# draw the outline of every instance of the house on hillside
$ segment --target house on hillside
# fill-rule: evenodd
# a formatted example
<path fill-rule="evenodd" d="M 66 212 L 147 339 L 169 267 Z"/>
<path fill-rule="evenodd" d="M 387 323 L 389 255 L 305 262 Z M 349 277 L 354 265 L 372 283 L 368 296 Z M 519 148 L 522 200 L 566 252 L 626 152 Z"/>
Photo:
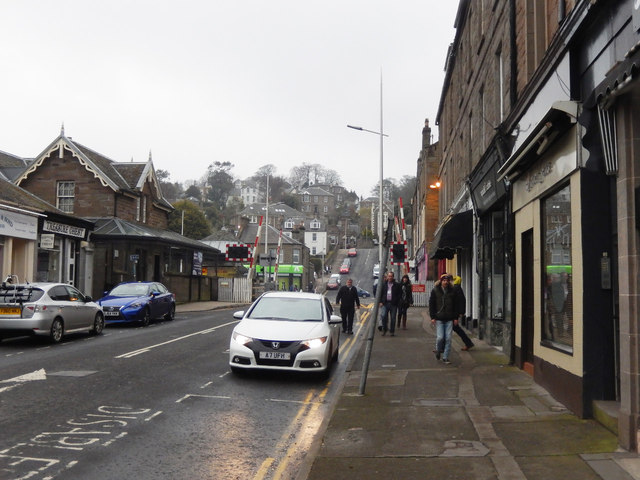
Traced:
<path fill-rule="evenodd" d="M 182 236 L 167 229 L 169 215 L 173 208 L 162 195 L 151 157 L 145 162 L 117 162 L 65 136 L 63 129 L 58 137 L 39 154 L 15 180 L 17 185 L 56 207 L 64 213 L 91 220 L 97 226 L 90 239 L 93 271 L 90 293 L 97 297 L 120 281 L 149 280 L 162 282 L 175 293 L 179 301 L 202 300 L 212 299 L 215 294 L 213 284 L 207 276 L 208 268 L 217 262 L 219 251 L 205 244 Z M 65 253 L 65 260 L 71 261 L 77 252 L 70 250 Z"/>

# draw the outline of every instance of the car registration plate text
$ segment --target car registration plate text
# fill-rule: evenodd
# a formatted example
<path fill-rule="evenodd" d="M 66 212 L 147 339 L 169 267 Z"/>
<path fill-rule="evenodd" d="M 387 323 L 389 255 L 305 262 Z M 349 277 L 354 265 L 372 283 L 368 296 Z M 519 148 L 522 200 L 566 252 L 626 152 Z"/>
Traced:
<path fill-rule="evenodd" d="M 105 316 L 110 316 L 108 317 L 115 316 L 115 317 L 119 316 L 120 312 L 118 311 L 107 311 L 103 313 L 105 313 Z"/>
<path fill-rule="evenodd" d="M 261 359 L 284 360 L 290 360 L 290 352 L 279 352 L 261 351 L 259 355 Z"/>
<path fill-rule="evenodd" d="M 0 315 L 20 315 L 21 311 L 20 307 L 0 307 Z"/>

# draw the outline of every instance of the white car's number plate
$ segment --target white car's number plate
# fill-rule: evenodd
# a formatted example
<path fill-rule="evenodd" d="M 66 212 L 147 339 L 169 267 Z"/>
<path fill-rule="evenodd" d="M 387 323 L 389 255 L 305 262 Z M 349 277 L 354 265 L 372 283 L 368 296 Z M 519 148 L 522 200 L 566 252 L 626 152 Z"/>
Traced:
<path fill-rule="evenodd" d="M 259 355 L 261 359 L 265 359 L 286 360 L 290 360 L 290 353 L 288 352 L 277 352 L 261 351 Z"/>
<path fill-rule="evenodd" d="M 118 311 L 108 311 L 104 312 L 106 316 L 119 316 L 120 312 Z"/>

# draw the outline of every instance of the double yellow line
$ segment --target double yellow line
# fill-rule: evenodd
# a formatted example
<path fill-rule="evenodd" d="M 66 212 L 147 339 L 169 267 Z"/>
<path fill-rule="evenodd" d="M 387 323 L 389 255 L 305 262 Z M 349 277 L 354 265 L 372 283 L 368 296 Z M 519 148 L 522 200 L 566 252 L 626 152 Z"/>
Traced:
<path fill-rule="evenodd" d="M 285 472 L 296 450 L 301 448 L 305 445 L 305 441 L 310 444 L 317 429 L 303 428 L 323 403 L 331 384 L 330 380 L 323 389 L 316 395 L 316 389 L 310 391 L 302 402 L 302 405 L 275 447 L 275 453 L 284 452 L 271 478 L 273 480 L 280 480 Z M 348 337 L 340 351 L 340 362 L 348 357 L 349 353 L 356 343 L 355 339 L 361 330 L 366 327 L 369 318 L 371 314 L 372 304 L 362 306 L 357 325 L 356 335 Z M 268 457 L 261 464 L 253 480 L 264 480 L 276 462 L 276 457 Z M 303 435 L 309 435 L 308 431 L 312 434 L 306 440 Z M 319 418 L 317 428 L 323 420 Z"/>

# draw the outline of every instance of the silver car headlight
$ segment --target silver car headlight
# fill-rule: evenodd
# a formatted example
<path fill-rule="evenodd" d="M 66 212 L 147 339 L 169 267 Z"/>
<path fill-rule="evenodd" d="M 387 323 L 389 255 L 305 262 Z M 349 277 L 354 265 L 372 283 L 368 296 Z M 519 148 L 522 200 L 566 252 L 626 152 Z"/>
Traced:
<path fill-rule="evenodd" d="M 245 345 L 252 342 L 253 338 L 245 336 L 239 333 L 234 331 L 232 335 L 233 340 L 238 343 L 242 345 Z"/>
<path fill-rule="evenodd" d="M 319 347 L 325 343 L 326 343 L 328 336 L 323 336 L 325 337 L 322 337 L 311 339 L 302 342 L 300 343 L 310 349 Z"/>

